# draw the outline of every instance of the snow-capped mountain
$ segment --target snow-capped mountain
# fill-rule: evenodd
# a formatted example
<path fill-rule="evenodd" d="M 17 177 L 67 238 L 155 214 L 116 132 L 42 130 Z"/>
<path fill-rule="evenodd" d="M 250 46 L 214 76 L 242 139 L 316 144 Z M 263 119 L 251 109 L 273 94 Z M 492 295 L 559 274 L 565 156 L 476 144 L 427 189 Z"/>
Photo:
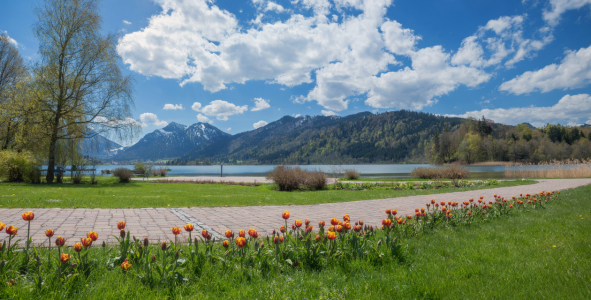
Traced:
<path fill-rule="evenodd" d="M 82 153 L 86 156 L 102 159 L 106 159 L 111 157 L 117 153 L 120 149 L 126 148 L 119 144 L 112 141 L 104 137 L 91 129 L 87 129 L 87 137 L 81 147 Z"/>
<path fill-rule="evenodd" d="M 207 144 L 230 135 L 209 124 L 205 123 L 198 123 L 188 126 L 173 122 L 163 128 L 154 131 L 154 132 L 147 134 L 138 142 L 124 151 L 120 151 L 117 155 L 112 158 L 115 160 L 149 160 L 168 159 L 180 157 L 192 150 L 201 145 Z"/>

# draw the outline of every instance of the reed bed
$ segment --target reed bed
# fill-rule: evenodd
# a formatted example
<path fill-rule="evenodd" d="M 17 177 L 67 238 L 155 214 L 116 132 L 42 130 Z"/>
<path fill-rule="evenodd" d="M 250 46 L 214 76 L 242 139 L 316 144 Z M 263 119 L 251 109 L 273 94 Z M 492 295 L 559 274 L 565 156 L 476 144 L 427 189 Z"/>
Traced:
<path fill-rule="evenodd" d="M 202 184 L 212 184 L 229 185 L 250 186 L 260 186 L 261 184 L 256 182 L 252 183 L 244 182 L 224 181 L 202 180 L 176 180 L 168 179 L 166 180 L 162 180 L 150 181 L 153 183 L 181 183 Z"/>
<path fill-rule="evenodd" d="M 578 160 L 573 160 L 558 161 L 556 160 L 550 162 L 546 162 L 537 164 L 515 164 L 505 167 L 505 178 L 572 178 L 591 177 L 591 159 L 583 160 Z M 533 166 L 542 166 L 538 169 L 532 169 Z"/>

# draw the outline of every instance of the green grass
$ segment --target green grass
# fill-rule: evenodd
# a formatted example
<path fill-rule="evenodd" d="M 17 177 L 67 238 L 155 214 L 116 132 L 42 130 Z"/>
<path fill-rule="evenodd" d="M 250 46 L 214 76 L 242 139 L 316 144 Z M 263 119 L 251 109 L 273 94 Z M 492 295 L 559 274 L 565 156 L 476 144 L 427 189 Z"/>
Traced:
<path fill-rule="evenodd" d="M 562 192 L 561 201 L 552 203 L 541 209 L 514 212 L 510 215 L 466 226 L 446 228 L 442 227 L 427 235 L 403 240 L 403 260 L 396 260 L 386 255 L 378 260 L 333 260 L 325 262 L 320 270 L 282 268 L 280 272 L 276 267 L 264 272 L 257 268 L 237 267 L 221 268 L 219 262 L 215 265 L 206 264 L 198 275 L 184 274 L 189 279 L 187 284 L 156 285 L 153 289 L 140 282 L 141 270 L 134 269 L 128 274 L 123 274 L 119 268 L 107 270 L 107 257 L 117 255 L 95 248 L 91 254 L 94 267 L 88 278 L 77 274 L 68 285 L 48 285 L 40 291 L 33 285 L 33 275 L 18 276 L 17 286 L 9 287 L 3 283 L 12 278 L 3 277 L 0 283 L 0 299 L 60 298 L 107 299 L 289 299 L 515 299 L 591 299 L 591 240 L 588 235 L 591 224 L 591 203 L 588 196 L 591 192 L 591 185 Z M 41 251 L 41 258 L 47 254 Z"/>
<path fill-rule="evenodd" d="M 483 188 L 450 188 L 423 190 L 406 190 L 376 189 L 360 191 L 331 190 L 280 192 L 273 189 L 273 185 L 268 184 L 255 187 L 215 184 L 167 183 L 154 183 L 133 181 L 129 183 L 117 183 L 114 178 L 99 178 L 99 185 L 82 184 L 78 185 L 68 184 L 26 184 L 0 183 L 0 208 L 134 208 L 157 207 L 222 206 L 307 204 L 328 203 L 422 195 L 471 190 Z M 515 186 L 535 183 L 535 181 L 514 180 L 501 182 L 493 187 Z"/>

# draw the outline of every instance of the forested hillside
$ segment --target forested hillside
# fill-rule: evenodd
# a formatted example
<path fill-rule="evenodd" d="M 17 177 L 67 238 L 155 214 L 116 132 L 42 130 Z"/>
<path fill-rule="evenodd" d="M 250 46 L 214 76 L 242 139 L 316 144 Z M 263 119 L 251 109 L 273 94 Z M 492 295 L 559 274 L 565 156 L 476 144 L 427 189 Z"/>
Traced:
<path fill-rule="evenodd" d="M 515 126 L 496 124 L 490 120 L 480 120 L 468 119 L 455 130 L 446 130 L 433 136 L 428 150 L 429 161 L 435 163 L 445 163 L 459 161 L 466 163 L 472 163 L 484 161 L 510 161 L 535 163 L 554 160 L 579 159 L 589 159 L 591 155 L 591 127 L 569 127 L 558 125 L 548 125 L 542 128 L 531 128 L 528 123 Z"/>
<path fill-rule="evenodd" d="M 427 162 L 430 151 L 425 151 L 425 147 L 430 148 L 433 134 L 446 130 L 456 130 L 464 119 L 438 116 L 429 114 L 402 110 L 374 115 L 368 112 L 342 117 L 306 117 L 294 118 L 288 116 L 261 128 L 222 139 L 188 153 L 183 159 L 190 160 L 209 158 L 213 161 L 223 161 L 233 163 L 256 164 L 278 164 L 282 163 L 303 164 L 387 163 L 412 162 Z"/>

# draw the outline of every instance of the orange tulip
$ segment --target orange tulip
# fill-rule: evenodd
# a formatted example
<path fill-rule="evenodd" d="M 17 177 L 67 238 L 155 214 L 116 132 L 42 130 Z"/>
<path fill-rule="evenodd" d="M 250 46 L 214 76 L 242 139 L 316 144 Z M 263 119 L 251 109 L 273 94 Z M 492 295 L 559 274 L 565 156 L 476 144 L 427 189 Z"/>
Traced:
<path fill-rule="evenodd" d="M 64 246 L 65 242 L 65 239 L 63 237 L 59 236 L 57 237 L 55 242 L 56 246 L 60 247 Z"/>
<path fill-rule="evenodd" d="M 431 204 L 435 204 L 435 200 L 433 199 L 431 199 Z"/>
<path fill-rule="evenodd" d="M 31 211 L 29 211 L 22 214 L 22 216 L 23 220 L 28 221 L 30 221 L 34 219 L 34 213 Z"/>
<path fill-rule="evenodd" d="M 164 240 L 161 244 L 161 250 L 166 251 L 167 248 L 167 244 Z"/>
<path fill-rule="evenodd" d="M 326 236 L 328 239 L 333 240 L 336 238 L 336 234 L 335 232 L 329 231 Z"/>
<path fill-rule="evenodd" d="M 334 226 L 339 225 L 340 222 L 339 221 L 337 218 L 331 218 L 331 224 Z"/>
<path fill-rule="evenodd" d="M 348 214 L 345 214 L 343 217 L 343 221 L 350 221 L 350 218 Z"/>
<path fill-rule="evenodd" d="M 236 245 L 240 248 L 244 247 L 246 244 L 246 239 L 243 237 L 238 237 L 235 242 L 236 242 Z"/>
<path fill-rule="evenodd" d="M 412 219 L 412 215 L 408 214 L 407 217 L 407 219 L 410 219 L 408 220 Z"/>
<path fill-rule="evenodd" d="M 336 231 L 340 233 L 343 231 L 343 226 L 339 225 L 336 226 Z"/>
<path fill-rule="evenodd" d="M 75 243 L 74 248 L 74 249 L 76 252 L 80 252 L 81 251 L 83 247 L 81 243 Z"/>
<path fill-rule="evenodd" d="M 328 229 L 328 231 L 334 231 L 335 230 L 335 226 L 329 226 Z"/>
<path fill-rule="evenodd" d="M 345 230 L 350 230 L 351 228 L 351 224 L 350 222 L 346 222 L 343 226 Z"/>
<path fill-rule="evenodd" d="M 280 236 L 275 236 L 273 240 L 274 244 L 276 244 L 280 243 Z"/>
<path fill-rule="evenodd" d="M 0 222 L 0 231 L 4 230 L 5 226 L 6 226 L 4 223 Z"/>
<path fill-rule="evenodd" d="M 126 234 L 125 230 L 123 229 L 121 229 L 120 232 L 120 236 L 121 238 L 125 238 Z"/>
<path fill-rule="evenodd" d="M 356 232 L 358 232 L 362 230 L 362 226 L 358 225 L 355 225 L 353 230 Z"/>
<path fill-rule="evenodd" d="M 239 237 L 243 237 L 244 238 L 246 234 L 244 230 L 239 230 Z"/>
<path fill-rule="evenodd" d="M 60 259 L 61 263 L 67 263 L 69 260 L 69 255 L 65 253 L 62 253 Z"/>
<path fill-rule="evenodd" d="M 10 226 L 6 227 L 6 233 L 9 235 L 13 236 L 17 234 L 18 228 L 18 227 L 12 225 L 8 225 Z"/>
<path fill-rule="evenodd" d="M 392 210 L 392 215 L 395 216 L 397 214 L 397 210 Z"/>
<path fill-rule="evenodd" d="M 363 226 L 364 224 L 363 220 L 359 220 L 359 225 Z"/>
<path fill-rule="evenodd" d="M 129 263 L 127 257 L 121 265 L 121 267 L 123 271 L 127 271 L 131 268 L 132 264 Z"/>
<path fill-rule="evenodd" d="M 87 238 L 89 238 L 93 241 L 96 241 L 98 238 L 98 234 L 97 232 L 89 231 L 91 232 L 87 233 Z"/>
<path fill-rule="evenodd" d="M 290 215 L 289 211 L 285 210 L 282 214 L 282 218 L 286 220 L 289 219 Z"/>
<path fill-rule="evenodd" d="M 309 226 L 310 222 L 311 223 L 309 219 L 307 217 L 304 223 L 306 226 Z"/>
<path fill-rule="evenodd" d="M 194 225 L 192 224 L 186 224 L 184 227 L 185 230 L 189 232 L 193 231 L 194 229 Z"/>
<path fill-rule="evenodd" d="M 315 238 L 316 241 L 320 241 L 321 239 L 322 238 L 318 235 L 316 235 Z"/>
<path fill-rule="evenodd" d="M 126 223 L 125 221 L 120 221 L 118 222 L 117 223 L 117 228 L 120 230 L 125 229 Z"/>
<path fill-rule="evenodd" d="M 92 243 L 92 239 L 90 238 L 83 238 L 82 240 L 81 238 L 82 246 L 86 247 L 89 247 Z"/>
<path fill-rule="evenodd" d="M 209 234 L 207 230 L 202 230 L 202 231 L 201 233 L 203 238 L 207 238 L 207 237 Z"/>
<path fill-rule="evenodd" d="M 389 208 L 385 210 L 385 213 L 389 215 L 390 213 L 391 215 L 391 208 L 390 210 Z"/>
<path fill-rule="evenodd" d="M 302 221 L 300 220 L 295 220 L 295 223 L 294 223 L 297 228 L 298 226 L 298 228 L 302 226 Z"/>
<path fill-rule="evenodd" d="M 444 212 L 448 209 L 444 206 L 442 206 L 441 210 Z"/>
<path fill-rule="evenodd" d="M 45 233 L 48 238 L 52 237 L 54 235 L 54 231 L 51 229 L 47 229 Z"/>
<path fill-rule="evenodd" d="M 389 219 L 383 219 L 382 221 L 382 225 L 389 227 L 391 224 L 391 220 Z"/>
<path fill-rule="evenodd" d="M 224 240 L 222 244 L 224 248 L 228 248 L 229 246 L 229 241 L 228 240 Z"/>
<path fill-rule="evenodd" d="M 248 233 L 251 237 L 256 239 L 257 237 L 258 239 L 259 235 L 257 231 L 253 228 L 250 228 L 248 232 Z"/>
<path fill-rule="evenodd" d="M 283 226 L 280 227 L 280 232 L 285 233 L 286 233 L 286 228 Z"/>
<path fill-rule="evenodd" d="M 325 226 L 325 221 L 319 221 L 318 223 L 320 228 L 324 228 Z"/>
<path fill-rule="evenodd" d="M 226 230 L 225 233 L 226 238 L 230 239 L 231 238 L 235 235 L 234 234 L 231 230 Z"/>
<path fill-rule="evenodd" d="M 172 233 L 175 235 L 177 235 L 181 233 L 181 229 L 177 227 L 173 227 L 172 229 Z"/>

